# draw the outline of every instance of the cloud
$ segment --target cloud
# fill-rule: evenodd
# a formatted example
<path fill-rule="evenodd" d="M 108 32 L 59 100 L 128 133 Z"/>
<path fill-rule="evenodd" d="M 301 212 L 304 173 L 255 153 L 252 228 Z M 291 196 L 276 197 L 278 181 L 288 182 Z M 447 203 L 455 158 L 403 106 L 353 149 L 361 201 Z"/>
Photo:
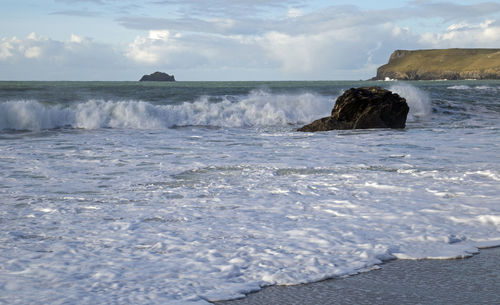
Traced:
<path fill-rule="evenodd" d="M 226 2 L 222 0 L 202 1 L 189 0 L 185 2 L 171 0 L 161 2 L 162 4 L 175 7 L 179 6 L 187 10 L 182 15 L 177 17 L 137 16 L 124 16 L 116 19 L 119 24 L 128 29 L 141 30 L 167 29 L 171 31 L 203 33 L 226 35 L 260 35 L 270 32 L 279 32 L 293 35 L 314 34 L 319 32 L 363 26 L 377 26 L 389 23 L 401 23 L 410 20 L 415 23 L 426 24 L 430 22 L 437 22 L 441 25 L 452 22 L 476 22 L 485 20 L 500 12 L 500 4 L 492 3 L 483 3 L 472 5 L 460 5 L 447 2 L 413 2 L 411 5 L 397 8 L 374 10 L 364 10 L 354 5 L 332 5 L 310 11 L 289 5 L 300 3 L 295 1 L 258 1 L 254 2 L 245 0 Z M 260 15 L 256 12 L 266 5 L 280 8 L 271 15 Z M 216 7 L 219 13 L 215 17 L 208 11 Z M 230 12 L 226 13 L 221 7 L 226 7 Z M 241 15 L 238 8 L 242 9 Z"/>
<path fill-rule="evenodd" d="M 464 20 L 476 22 L 494 14 L 498 14 L 500 11 L 500 3 L 488 2 L 479 3 L 475 4 L 463 5 L 450 2 L 420 1 L 414 3 L 414 7 L 421 12 L 415 14 L 416 17 L 420 16 L 424 19 L 433 18 L 437 18 L 441 19 L 445 22 L 464 21 Z"/>
<path fill-rule="evenodd" d="M 87 4 L 89 3 L 94 4 L 98 4 L 102 5 L 110 1 L 108 0 L 55 0 L 55 2 L 65 3 L 72 4 L 84 3 Z"/>
<path fill-rule="evenodd" d="M 61 10 L 63 11 L 58 11 L 50 13 L 50 15 L 61 15 L 79 17 L 97 17 L 102 15 L 102 13 L 96 11 L 82 10 Z"/>
<path fill-rule="evenodd" d="M 168 64 L 172 61 L 172 57 L 179 57 L 179 55 L 184 55 L 191 50 L 188 48 L 183 46 L 183 44 L 175 40 L 181 36 L 178 34 L 172 36 L 169 30 L 150 30 L 148 37 L 137 36 L 135 40 L 128 47 L 126 54 L 127 57 L 139 63 L 152 64 L 160 64 L 158 63 Z"/>
<path fill-rule="evenodd" d="M 12 50 L 14 47 L 13 45 L 15 38 L 11 39 L 6 38 L 2 38 L 0 41 L 0 61 L 5 60 L 13 56 Z"/>
<path fill-rule="evenodd" d="M 373 13 L 361 11 L 356 6 L 332 6 L 319 11 L 311 13 L 306 13 L 298 9 L 288 8 L 284 11 L 282 15 L 269 17 L 247 15 L 238 17 L 233 16 L 217 17 L 201 16 L 199 17 L 193 16 L 174 18 L 157 17 L 131 16 L 121 17 L 117 19 L 118 23 L 127 29 L 142 30 L 167 29 L 173 31 L 205 33 L 223 35 L 257 35 L 269 32 L 280 32 L 290 34 L 299 34 L 314 33 L 334 29 L 348 28 L 359 25 L 376 24 L 384 23 L 388 21 L 387 15 L 399 15 L 394 13 L 379 12 Z"/>
<path fill-rule="evenodd" d="M 234 0 L 230 1 L 224 0 L 208 0 L 204 1 L 194 0 L 163 0 L 153 2 L 160 6 L 165 6 L 175 8 L 180 13 L 186 16 L 199 16 L 224 17 L 237 18 L 242 16 L 257 15 L 261 14 L 266 15 L 271 11 L 278 9 L 287 10 L 291 7 L 298 7 L 303 5 L 308 1 L 300 0 Z"/>
<path fill-rule="evenodd" d="M 124 64 L 123 56 L 111 46 L 95 42 L 91 39 L 73 34 L 66 41 L 58 41 L 31 33 L 26 38 L 6 37 L 0 38 L 0 79 L 103 79 L 97 75 L 106 75 L 114 69 L 123 68 Z"/>
<path fill-rule="evenodd" d="M 228 19 L 212 18 L 207 20 L 192 18 L 166 19 L 168 18 L 138 17 L 123 17 L 118 19 L 118 22 L 123 26 L 129 29 L 144 30 L 162 30 L 167 28 L 172 31 L 192 32 L 203 33 L 228 34 L 248 33 L 247 29 L 240 26 L 241 22 L 233 19 Z M 243 31 L 239 31 L 240 27 Z"/>
<path fill-rule="evenodd" d="M 23 40 L 15 37 L 9 38 L 3 38 L 0 42 L 0 60 L 15 60 L 20 58 L 31 59 L 36 59 L 41 57 L 47 48 L 43 46 L 47 44 L 48 40 L 47 38 L 39 37 L 35 33 L 31 33 Z"/>
<path fill-rule="evenodd" d="M 461 22 L 457 24 L 453 24 L 448 27 L 444 33 L 427 33 L 423 34 L 420 40 L 420 44 L 437 48 L 449 48 L 453 47 L 472 48 L 498 48 L 500 45 L 500 22 L 492 20 L 485 20 L 487 21 L 477 24 L 470 24 L 466 22 Z"/>
<path fill-rule="evenodd" d="M 302 10 L 295 8 L 289 8 L 286 15 L 287 15 L 288 18 L 295 18 L 303 16 L 304 14 Z"/>
<path fill-rule="evenodd" d="M 55 1 L 71 8 L 60 10 L 50 13 L 50 15 L 61 15 L 81 17 L 97 17 L 109 15 L 128 15 L 134 13 L 140 12 L 144 7 L 136 1 L 130 0 L 122 0 L 118 1 L 114 0 L 55 0 Z M 94 9 L 90 11 L 89 6 Z"/>
<path fill-rule="evenodd" d="M 395 45 L 406 44 L 419 40 L 417 36 L 408 30 L 402 29 L 393 24 L 385 24 L 376 27 L 370 26 L 343 28 L 333 28 L 315 33 L 300 34 L 277 31 L 271 31 L 256 35 L 199 33 L 183 34 L 166 30 L 151 30 L 147 36 L 139 36 L 128 46 L 126 54 L 128 58 L 136 62 L 153 66 L 157 64 L 166 65 L 175 69 L 198 69 L 205 68 L 215 71 L 227 68 L 245 70 L 253 69 L 274 70 L 274 79 L 334 79 L 345 78 L 347 72 L 350 78 L 372 77 L 377 65 L 387 60 L 386 48 L 381 47 L 390 41 Z"/>
<path fill-rule="evenodd" d="M 191 34 L 183 35 L 165 30 L 153 30 L 148 32 L 148 36 L 137 36 L 135 40 L 129 44 L 125 54 L 129 59 L 141 64 L 153 66 L 158 65 L 163 65 L 175 69 L 208 69 L 217 70 L 227 68 L 245 69 L 246 68 L 266 68 L 270 66 L 270 62 L 264 62 L 269 59 L 262 56 L 266 53 L 256 42 L 255 38 L 250 38 L 242 36 L 224 36 Z"/>

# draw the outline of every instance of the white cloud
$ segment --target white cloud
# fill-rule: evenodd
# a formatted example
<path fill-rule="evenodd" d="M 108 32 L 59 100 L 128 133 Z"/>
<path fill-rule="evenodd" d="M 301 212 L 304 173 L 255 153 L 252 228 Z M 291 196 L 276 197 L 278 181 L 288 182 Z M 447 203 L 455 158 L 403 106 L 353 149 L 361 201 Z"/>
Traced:
<path fill-rule="evenodd" d="M 61 41 L 51 39 L 31 33 L 26 38 L 6 37 L 0 38 L 0 79 L 38 79 L 42 80 L 59 79 L 67 80 L 90 79 L 106 79 L 110 76 L 117 80 L 117 70 L 126 66 L 124 57 L 111 46 L 94 42 L 90 39 L 73 34 L 67 40 Z"/>
<path fill-rule="evenodd" d="M 70 42 L 76 43 L 80 43 L 84 42 L 84 38 L 80 36 L 73 34 L 71 34 L 70 38 Z"/>
<path fill-rule="evenodd" d="M 302 71 L 303 72 L 310 72 L 313 68 L 314 64 L 311 51 L 313 50 L 312 39 L 302 36 L 292 36 L 284 33 L 274 32 L 266 33 L 266 34 L 258 40 L 263 48 L 268 51 L 268 56 L 270 56 L 281 63 L 284 70 L 288 72 Z"/>
<path fill-rule="evenodd" d="M 461 22 L 457 24 L 453 24 L 448 27 L 444 33 L 432 33 L 430 32 L 423 34 L 420 40 L 420 44 L 431 47 L 438 48 L 449 48 L 453 47 L 474 48 L 498 48 L 500 45 L 500 23 L 493 20 L 487 20 L 478 24 L 470 24 L 466 22 Z"/>
<path fill-rule="evenodd" d="M 11 40 L 15 40 L 16 39 L 15 37 L 11 39 L 6 38 L 2 38 L 0 41 L 0 61 L 8 58 L 13 56 L 12 52 L 11 51 L 14 47 Z"/>
<path fill-rule="evenodd" d="M 35 32 L 31 32 L 27 37 L 27 39 L 32 40 L 41 40 L 44 38 L 39 37 L 38 38 Z"/>
<path fill-rule="evenodd" d="M 168 64 L 172 61 L 172 57 L 177 55 L 177 56 L 185 52 L 190 52 L 190 50 L 182 45 L 182 42 L 178 41 L 177 40 L 178 35 L 171 36 L 170 32 L 166 30 L 150 30 L 147 37 L 137 36 L 133 42 L 129 44 L 125 54 L 129 58 L 139 63 L 154 64 Z"/>
<path fill-rule="evenodd" d="M 302 10 L 295 8 L 289 8 L 287 13 L 287 17 L 290 18 L 295 18 L 303 16 L 305 14 L 302 11 Z"/>
<path fill-rule="evenodd" d="M 9 60 L 13 58 L 20 58 L 34 59 L 42 57 L 43 50 L 42 45 L 46 43 L 48 40 L 42 37 L 38 37 L 33 31 L 23 40 L 16 37 L 9 38 L 5 37 L 1 39 L 0 44 L 0 60 Z"/>
<path fill-rule="evenodd" d="M 449 32 L 453 31 L 457 31 L 468 28 L 469 26 L 466 22 L 462 22 L 457 24 L 453 24 L 449 26 L 448 25 L 447 31 Z"/>
<path fill-rule="evenodd" d="M 170 32 L 167 30 L 150 30 L 149 33 L 148 38 L 152 40 L 157 40 L 168 41 L 169 35 L 170 37 Z"/>
<path fill-rule="evenodd" d="M 164 6 L 179 10 L 191 16 L 197 15 L 206 16 L 215 16 L 220 17 L 225 16 L 229 16 L 238 18 L 242 16 L 265 14 L 272 10 L 279 9 L 286 10 L 288 6 L 301 5 L 308 2 L 305 0 L 230 0 L 206 0 L 202 1 L 198 0 L 158 0 L 154 2 L 160 6 Z"/>
<path fill-rule="evenodd" d="M 32 47 L 30 47 L 25 50 L 24 54 L 26 58 L 37 58 L 41 57 L 42 50 L 40 47 L 36 46 Z"/>
<path fill-rule="evenodd" d="M 280 63 L 280 68 L 284 74 L 295 75 L 295 78 L 302 74 L 311 76 L 320 71 L 325 70 L 332 74 L 335 69 L 345 69 L 349 68 L 356 69 L 363 67 L 367 62 L 366 52 L 370 45 L 376 45 L 376 41 L 360 37 L 364 36 L 362 29 L 358 32 L 353 30 L 343 29 L 317 33 L 313 35 L 293 35 L 277 32 L 271 32 L 265 34 L 257 40 L 261 48 L 268 52 L 262 55 L 267 56 Z"/>

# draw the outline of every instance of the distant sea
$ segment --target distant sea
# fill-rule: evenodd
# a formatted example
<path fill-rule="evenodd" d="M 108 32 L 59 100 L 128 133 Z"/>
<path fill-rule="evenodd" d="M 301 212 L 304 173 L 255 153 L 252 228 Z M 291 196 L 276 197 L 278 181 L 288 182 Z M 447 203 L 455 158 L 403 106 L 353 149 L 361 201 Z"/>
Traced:
<path fill-rule="evenodd" d="M 235 298 L 266 285 L 305 283 L 368 270 L 389 259 L 448 258 L 470 256 L 480 247 L 500 245 L 500 81 L 369 82 L 327 81 L 323 82 L 186 82 L 162 83 L 116 82 L 0 82 L 0 304 L 206 304 L 210 301 Z M 329 114 L 337 97 L 351 87 L 380 85 L 405 97 L 410 107 L 406 130 L 350 130 L 315 133 L 296 133 L 297 127 Z"/>

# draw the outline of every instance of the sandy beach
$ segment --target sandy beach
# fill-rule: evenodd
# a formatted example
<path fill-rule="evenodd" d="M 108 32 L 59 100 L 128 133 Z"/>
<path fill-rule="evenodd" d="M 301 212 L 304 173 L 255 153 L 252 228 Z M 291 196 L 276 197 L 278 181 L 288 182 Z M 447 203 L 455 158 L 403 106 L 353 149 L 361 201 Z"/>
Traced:
<path fill-rule="evenodd" d="M 495 248 L 481 249 L 479 254 L 465 259 L 435 260 L 395 260 L 382 265 L 380 269 L 349 276 L 308 284 L 293 286 L 273 286 L 267 287 L 242 299 L 213 303 L 219 305 L 296 304 L 470 304 L 500 304 L 500 247 Z"/>

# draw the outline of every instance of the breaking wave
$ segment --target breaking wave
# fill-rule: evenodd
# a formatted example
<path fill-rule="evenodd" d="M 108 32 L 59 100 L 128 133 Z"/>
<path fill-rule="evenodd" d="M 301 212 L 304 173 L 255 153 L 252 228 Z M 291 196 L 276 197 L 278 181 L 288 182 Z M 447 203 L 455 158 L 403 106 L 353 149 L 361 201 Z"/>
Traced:
<path fill-rule="evenodd" d="M 39 130 L 61 128 L 95 129 L 104 128 L 161 129 L 182 126 L 249 127 L 256 126 L 274 126 L 304 123 L 328 114 L 333 106 L 333 102 L 330 98 L 310 93 L 294 94 L 274 94 L 260 90 L 256 90 L 238 99 L 223 97 L 220 102 L 211 102 L 208 96 L 202 97 L 193 102 L 186 102 L 175 105 L 170 104 L 158 105 L 143 101 L 115 101 L 91 100 L 70 105 L 51 105 L 43 104 L 37 101 L 9 101 L 0 103 L 0 129 L 6 130 Z"/>
<path fill-rule="evenodd" d="M 432 104 L 430 96 L 424 91 L 416 87 L 406 84 L 399 84 L 391 86 L 389 90 L 405 98 L 408 105 L 410 107 L 407 119 L 409 121 L 424 120 L 430 116 L 432 112 Z"/>
<path fill-rule="evenodd" d="M 191 102 L 185 102 L 181 104 L 157 104 L 152 102 L 133 100 L 102 100 L 92 99 L 82 102 L 76 102 L 69 104 L 45 104 L 35 100 L 13 100 L 0 103 L 0 130 L 26 130 L 35 131 L 62 128 L 90 129 L 111 128 L 146 129 L 162 129 L 186 126 L 240 127 L 281 126 L 305 124 L 322 117 L 329 115 L 334 104 L 336 96 L 326 96 L 309 92 L 297 94 L 277 94 L 262 90 L 253 90 L 248 95 L 240 96 L 203 96 Z M 406 84 L 395 84 L 388 89 L 405 98 L 410 108 L 407 120 L 408 122 L 425 120 L 432 114 L 431 99 L 427 92 L 416 87 Z"/>
<path fill-rule="evenodd" d="M 480 85 L 480 86 L 461 85 L 456 85 L 447 87 L 448 89 L 457 90 L 481 90 L 492 91 L 496 91 L 500 89 L 500 86 L 495 87 L 495 86 Z"/>

